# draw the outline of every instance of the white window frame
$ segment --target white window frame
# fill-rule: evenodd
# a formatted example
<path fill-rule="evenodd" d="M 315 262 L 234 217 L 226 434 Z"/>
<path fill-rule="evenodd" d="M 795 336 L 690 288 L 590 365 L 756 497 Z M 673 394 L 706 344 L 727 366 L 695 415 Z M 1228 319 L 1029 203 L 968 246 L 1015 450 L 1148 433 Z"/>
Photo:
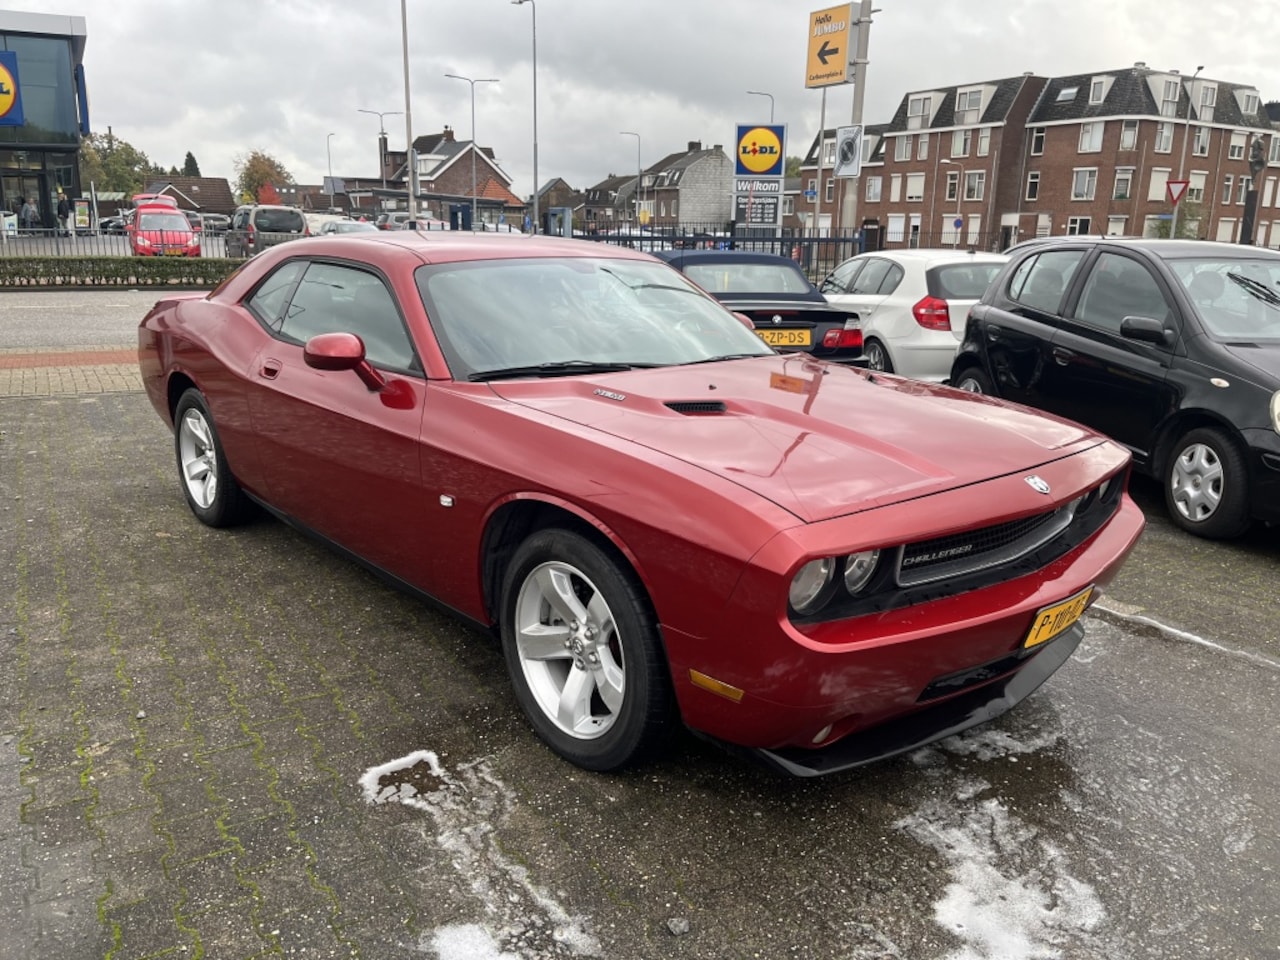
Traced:
<path fill-rule="evenodd" d="M 1093 167 L 1074 168 L 1071 189 L 1071 200 L 1076 201 L 1092 201 L 1096 199 L 1096 193 L 1098 174 L 1098 168 Z M 1077 189 L 1083 174 L 1086 189 L 1082 192 Z"/>
<path fill-rule="evenodd" d="M 826 167 L 833 167 L 835 163 L 837 146 L 835 138 L 823 141 L 823 165 Z"/>
<path fill-rule="evenodd" d="M 1230 136 L 1230 140 L 1228 148 L 1228 160 L 1242 160 L 1245 156 L 1246 146 L 1248 139 L 1248 133 L 1244 131 L 1233 131 Z"/>
<path fill-rule="evenodd" d="M 1119 149 L 1123 151 L 1136 149 L 1139 129 L 1139 121 L 1135 119 L 1127 119 L 1122 122 L 1122 130 L 1120 140 Z"/>
<path fill-rule="evenodd" d="M 1204 201 L 1205 186 L 1208 174 L 1207 171 L 1192 171 L 1189 175 L 1188 179 L 1189 183 L 1183 199 L 1190 202 L 1200 203 Z"/>
<path fill-rule="evenodd" d="M 791 216 L 795 214 L 795 196 L 788 195 L 783 197 L 782 204 L 782 212 L 783 216 Z M 675 215 L 675 207 L 676 203 L 674 200 L 672 214 Z"/>
<path fill-rule="evenodd" d="M 1165 79 L 1163 88 L 1160 111 L 1161 116 L 1172 117 L 1177 117 L 1177 107 L 1180 100 L 1181 88 L 1179 79 Z"/>
<path fill-rule="evenodd" d="M 927 160 L 929 153 L 929 142 L 930 136 L 926 133 L 920 133 L 917 140 L 916 160 Z"/>
<path fill-rule="evenodd" d="M 1040 156 L 1044 154 L 1045 138 L 1046 135 L 1044 127 L 1037 127 L 1031 129 L 1031 135 L 1030 156 Z"/>
<path fill-rule="evenodd" d="M 1090 234 L 1092 230 L 1092 217 L 1085 215 L 1080 216 L 1072 216 L 1068 217 L 1067 230 L 1067 235 L 1073 236 L 1086 235 Z M 1083 224 L 1084 230 L 1080 229 Z"/>
<path fill-rule="evenodd" d="M 866 202 L 880 202 L 882 197 L 883 183 L 881 176 L 868 176 L 866 179 L 865 198 Z"/>
<path fill-rule="evenodd" d="M 944 197 L 946 201 L 953 202 L 957 200 L 959 193 L 959 171 L 948 171 L 946 175 L 946 183 Z"/>
<path fill-rule="evenodd" d="M 1236 204 L 1241 205 L 1245 204 L 1246 196 L 1252 184 L 1252 177 L 1248 175 L 1242 175 L 1237 179 L 1236 192 Z"/>
<path fill-rule="evenodd" d="M 956 95 L 955 121 L 958 125 L 975 124 L 980 120 L 982 108 L 982 89 L 971 89 L 958 91 Z"/>
<path fill-rule="evenodd" d="M 1099 120 L 1081 123 L 1078 141 L 1078 153 L 1089 153 L 1102 152 L 1102 142 L 1106 123 Z"/>
<path fill-rule="evenodd" d="M 1253 116 L 1258 112 L 1259 104 L 1259 96 L 1254 93 L 1246 93 L 1243 100 L 1242 113 L 1246 116 Z"/>
<path fill-rule="evenodd" d="M 986 171 L 967 171 L 964 186 L 964 200 L 969 201 L 980 201 L 984 199 L 986 175 Z"/>
<path fill-rule="evenodd" d="M 981 128 L 978 133 L 976 152 L 976 156 L 986 156 L 990 153 L 991 128 Z"/>
<path fill-rule="evenodd" d="M 1222 204 L 1229 204 L 1233 195 L 1234 183 L 1234 176 L 1231 174 L 1226 174 L 1223 181 Z"/>
<path fill-rule="evenodd" d="M 1174 126 L 1172 122 L 1165 121 L 1158 123 L 1157 122 L 1153 150 L 1156 153 L 1167 154 L 1172 152 L 1173 134 Z"/>
<path fill-rule="evenodd" d="M 1024 197 L 1027 201 L 1032 202 L 1038 200 L 1038 195 L 1041 175 L 1039 171 L 1029 171 Z"/>
<path fill-rule="evenodd" d="M 1133 184 L 1135 168 L 1131 167 L 1116 167 L 1112 199 L 1124 201 L 1133 199 Z"/>
<path fill-rule="evenodd" d="M 1270 146 L 1268 164 L 1273 165 L 1280 164 L 1280 135 L 1272 134 L 1270 137 Z"/>
<path fill-rule="evenodd" d="M 902 175 L 895 173 L 890 175 L 890 191 L 889 202 L 894 203 L 900 202 L 902 193 Z"/>
<path fill-rule="evenodd" d="M 1211 135 L 1211 129 L 1207 126 L 1196 126 L 1194 129 L 1194 137 L 1191 151 L 1193 156 L 1208 156 L 1209 152 Z"/>
<path fill-rule="evenodd" d="M 905 182 L 905 198 L 906 202 L 922 202 L 924 198 L 925 184 L 925 175 L 923 172 L 906 174 Z"/>
<path fill-rule="evenodd" d="M 1104 78 L 1096 78 L 1092 80 L 1090 87 L 1089 104 L 1100 104 L 1104 102 L 1106 93 L 1106 83 Z"/>
<path fill-rule="evenodd" d="M 919 129 L 925 126 L 931 114 L 931 96 L 914 96 L 908 98 L 908 129 Z"/>
<path fill-rule="evenodd" d="M 1167 198 L 1167 188 L 1168 182 L 1172 175 L 1171 168 L 1157 167 L 1151 170 L 1147 200 L 1151 202 L 1164 202 Z"/>
<path fill-rule="evenodd" d="M 911 159 L 913 136 L 909 134 L 904 136 L 899 136 L 895 138 L 895 152 L 894 157 L 895 161 L 907 161 Z"/>
<path fill-rule="evenodd" d="M 951 157 L 956 158 L 961 158 L 969 156 L 972 144 L 972 130 L 968 129 L 958 129 L 953 132 L 951 151 Z"/>

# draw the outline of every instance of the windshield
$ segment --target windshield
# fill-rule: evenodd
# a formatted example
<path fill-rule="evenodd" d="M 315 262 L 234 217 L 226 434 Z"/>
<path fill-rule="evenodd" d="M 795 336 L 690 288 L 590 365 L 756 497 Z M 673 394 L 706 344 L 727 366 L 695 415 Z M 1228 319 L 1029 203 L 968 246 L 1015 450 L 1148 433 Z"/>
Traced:
<path fill-rule="evenodd" d="M 1169 267 L 1184 287 L 1208 330 L 1220 339 L 1247 341 L 1280 339 L 1280 258 L 1223 257 L 1172 260 Z"/>
<path fill-rule="evenodd" d="M 781 258 L 775 262 L 743 262 L 726 259 L 707 262 L 687 262 L 683 270 L 693 281 L 712 294 L 810 294 L 814 288 L 803 272 L 791 261 Z"/>
<path fill-rule="evenodd" d="M 418 289 L 455 379 L 463 379 L 502 370 L 554 365 L 554 370 L 528 372 L 528 376 L 574 373 L 571 361 L 583 365 L 663 366 L 708 361 L 719 357 L 767 355 L 774 352 L 724 308 L 691 285 L 677 271 L 661 263 L 608 258 L 479 260 L 423 266 L 416 271 Z"/>
<path fill-rule="evenodd" d="M 180 231 L 186 233 L 192 232 L 188 219 L 179 213 L 166 214 L 160 213 L 144 213 L 140 215 L 138 226 L 140 230 L 160 231 Z"/>

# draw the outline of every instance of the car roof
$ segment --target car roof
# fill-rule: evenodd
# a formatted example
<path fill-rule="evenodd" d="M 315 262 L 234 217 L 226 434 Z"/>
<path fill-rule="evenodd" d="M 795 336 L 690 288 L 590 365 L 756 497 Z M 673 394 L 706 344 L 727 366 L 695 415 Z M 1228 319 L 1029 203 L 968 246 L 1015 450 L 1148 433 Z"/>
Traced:
<path fill-rule="evenodd" d="M 1194 258 L 1220 258 L 1225 256 L 1258 255 L 1265 257 L 1280 258 L 1280 252 L 1266 248 L 1204 240 L 1079 235 L 1036 238 L 1032 240 L 1024 241 L 1009 250 L 1009 254 L 1020 253 L 1045 246 L 1055 246 L 1073 243 L 1110 246 L 1143 250 L 1153 256 L 1163 259 Z"/>
<path fill-rule="evenodd" d="M 719 262 L 772 264 L 785 263 L 798 269 L 798 265 L 788 257 L 775 254 L 751 251 L 721 250 L 676 249 L 653 251 L 653 255 L 668 262 L 697 263 L 712 263 Z"/>
<path fill-rule="evenodd" d="M 919 261 L 929 264 L 944 262 L 1005 262 L 1008 258 L 1007 254 L 996 252 L 947 248 L 908 248 L 910 249 L 870 251 L 857 256 L 862 257 L 871 257 L 875 256 L 897 261 Z"/>

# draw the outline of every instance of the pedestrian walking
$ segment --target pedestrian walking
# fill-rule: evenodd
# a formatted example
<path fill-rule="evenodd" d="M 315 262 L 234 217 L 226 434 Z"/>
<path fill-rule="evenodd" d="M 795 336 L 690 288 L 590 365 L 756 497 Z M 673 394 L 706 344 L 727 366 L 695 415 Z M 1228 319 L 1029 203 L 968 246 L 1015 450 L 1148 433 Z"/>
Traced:
<path fill-rule="evenodd" d="M 34 230 L 37 213 L 35 207 L 30 198 L 24 198 L 19 213 L 19 224 L 22 232 L 29 233 Z"/>
<path fill-rule="evenodd" d="M 62 190 L 60 188 L 57 193 L 57 203 L 56 212 L 62 234 L 65 236 L 70 236 L 69 221 L 71 214 L 71 208 L 70 203 Z"/>

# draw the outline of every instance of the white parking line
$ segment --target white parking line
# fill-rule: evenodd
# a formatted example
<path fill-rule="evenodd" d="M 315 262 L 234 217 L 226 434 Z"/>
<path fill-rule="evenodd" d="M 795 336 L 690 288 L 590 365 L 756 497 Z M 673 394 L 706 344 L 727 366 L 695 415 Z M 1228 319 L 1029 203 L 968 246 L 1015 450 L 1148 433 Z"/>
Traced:
<path fill-rule="evenodd" d="M 1152 628 L 1171 638 L 1198 645 L 1208 649 L 1276 671 L 1280 671 L 1280 662 L 1263 654 L 1226 646 L 1191 633 L 1177 629 L 1152 618 L 1138 614 L 1114 602 L 1110 604 L 1096 603 L 1093 608 L 1128 623 Z"/>

